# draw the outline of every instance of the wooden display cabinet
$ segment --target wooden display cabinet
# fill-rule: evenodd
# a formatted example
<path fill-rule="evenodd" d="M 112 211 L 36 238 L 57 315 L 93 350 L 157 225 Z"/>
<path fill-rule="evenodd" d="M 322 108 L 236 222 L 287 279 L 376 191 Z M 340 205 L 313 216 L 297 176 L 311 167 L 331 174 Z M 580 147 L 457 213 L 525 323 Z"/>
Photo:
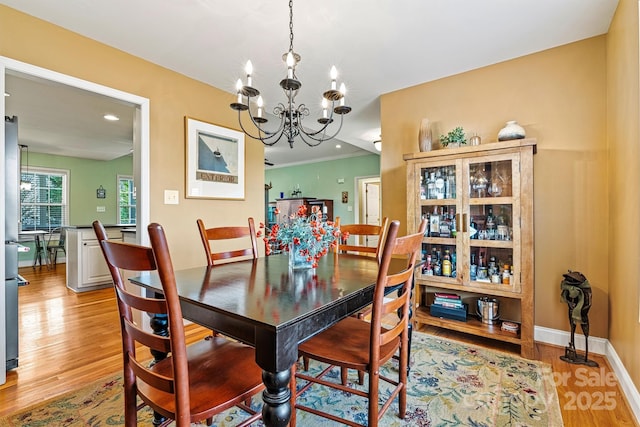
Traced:
<path fill-rule="evenodd" d="M 413 323 L 417 326 L 428 324 L 520 345 L 522 357 L 534 358 L 533 322 L 534 318 L 533 162 L 536 146 L 535 139 L 521 139 L 403 155 L 407 165 L 407 233 L 415 233 L 422 218 L 429 218 L 429 226 L 422 245 L 423 268 L 415 276 Z M 467 321 L 461 321 L 432 316 L 429 309 L 437 292 L 458 295 L 468 306 Z M 482 297 L 496 298 L 499 302 L 499 319 L 496 324 L 485 324 L 476 313 L 477 300 Z M 518 333 L 501 330 L 502 321 L 519 324 Z"/>

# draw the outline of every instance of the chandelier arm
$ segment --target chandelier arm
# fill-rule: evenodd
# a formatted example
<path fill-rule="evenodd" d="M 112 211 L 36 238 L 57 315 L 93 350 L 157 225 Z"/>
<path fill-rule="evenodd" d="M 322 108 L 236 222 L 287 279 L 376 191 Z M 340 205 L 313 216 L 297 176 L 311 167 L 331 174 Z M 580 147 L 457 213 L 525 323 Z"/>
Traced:
<path fill-rule="evenodd" d="M 272 133 L 264 131 L 258 124 L 254 122 L 254 124 L 258 130 L 259 136 L 255 136 L 250 133 L 244 126 L 241 117 L 241 111 L 238 111 L 238 121 L 242 131 L 249 137 L 255 140 L 260 140 L 263 144 L 271 146 L 278 142 L 282 136 L 282 131 L 278 136 L 277 132 Z M 260 133 L 264 133 L 269 135 L 265 137 L 260 135 Z M 277 136 L 277 139 L 273 142 L 269 141 Z M 280 129 L 284 126 L 281 125 Z"/>
<path fill-rule="evenodd" d="M 322 136 L 320 139 L 315 136 L 326 131 L 330 123 L 325 124 L 320 130 L 313 132 L 308 132 L 301 128 L 301 132 L 300 136 L 303 137 L 303 135 L 315 141 L 322 142 L 332 139 L 338 135 L 341 130 L 343 123 L 343 117 L 341 114 L 340 119 L 340 124 L 337 130 L 330 136 Z M 318 145 L 317 143 L 313 145 Z"/>

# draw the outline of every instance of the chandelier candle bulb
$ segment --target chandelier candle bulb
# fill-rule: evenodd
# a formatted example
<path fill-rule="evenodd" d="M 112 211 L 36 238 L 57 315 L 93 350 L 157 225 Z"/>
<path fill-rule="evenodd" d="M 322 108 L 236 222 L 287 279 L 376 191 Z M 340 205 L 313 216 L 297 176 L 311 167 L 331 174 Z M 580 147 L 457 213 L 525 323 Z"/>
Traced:
<path fill-rule="evenodd" d="M 253 70 L 252 64 L 250 60 L 248 60 L 246 65 L 245 67 L 245 71 L 247 74 L 247 86 L 250 87 L 252 86 L 252 79 L 251 75 Z"/>
<path fill-rule="evenodd" d="M 262 116 L 263 104 L 264 106 L 263 100 L 261 96 L 259 96 L 257 100 L 257 107 L 258 105 L 257 116 L 259 118 L 263 117 Z"/>
<path fill-rule="evenodd" d="M 238 104 L 242 104 L 242 95 L 241 91 L 242 87 L 242 83 L 241 79 L 238 79 L 236 83 L 237 98 L 237 102 Z"/>
<path fill-rule="evenodd" d="M 335 66 L 332 66 L 331 71 L 330 69 L 331 85 L 331 90 L 336 90 L 337 86 L 336 80 L 337 78 L 337 70 Z"/>

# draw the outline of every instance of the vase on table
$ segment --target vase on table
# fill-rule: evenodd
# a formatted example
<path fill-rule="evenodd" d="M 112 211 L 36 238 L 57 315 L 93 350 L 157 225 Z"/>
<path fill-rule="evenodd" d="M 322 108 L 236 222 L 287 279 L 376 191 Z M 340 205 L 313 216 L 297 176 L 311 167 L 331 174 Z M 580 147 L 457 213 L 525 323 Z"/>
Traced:
<path fill-rule="evenodd" d="M 293 270 L 308 269 L 313 268 L 313 258 L 305 254 L 301 253 L 300 246 L 290 242 L 289 249 L 289 268 Z"/>

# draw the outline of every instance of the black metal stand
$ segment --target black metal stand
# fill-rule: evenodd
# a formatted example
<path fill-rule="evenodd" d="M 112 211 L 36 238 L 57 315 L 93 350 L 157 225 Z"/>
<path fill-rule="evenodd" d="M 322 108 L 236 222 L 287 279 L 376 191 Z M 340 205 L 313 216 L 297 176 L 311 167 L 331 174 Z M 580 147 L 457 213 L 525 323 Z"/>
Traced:
<path fill-rule="evenodd" d="M 599 367 L 598 363 L 588 359 L 588 348 L 589 326 L 588 312 L 591 306 L 592 300 L 592 293 L 589 282 L 581 273 L 568 271 L 569 273 L 564 274 L 564 279 L 561 284 L 561 299 L 568 304 L 568 314 L 571 327 L 571 337 L 569 346 L 565 347 L 565 355 L 559 358 L 568 363 L 585 365 L 591 367 Z M 578 354 L 575 347 L 575 333 L 577 326 L 579 322 L 585 337 L 585 355 Z"/>

